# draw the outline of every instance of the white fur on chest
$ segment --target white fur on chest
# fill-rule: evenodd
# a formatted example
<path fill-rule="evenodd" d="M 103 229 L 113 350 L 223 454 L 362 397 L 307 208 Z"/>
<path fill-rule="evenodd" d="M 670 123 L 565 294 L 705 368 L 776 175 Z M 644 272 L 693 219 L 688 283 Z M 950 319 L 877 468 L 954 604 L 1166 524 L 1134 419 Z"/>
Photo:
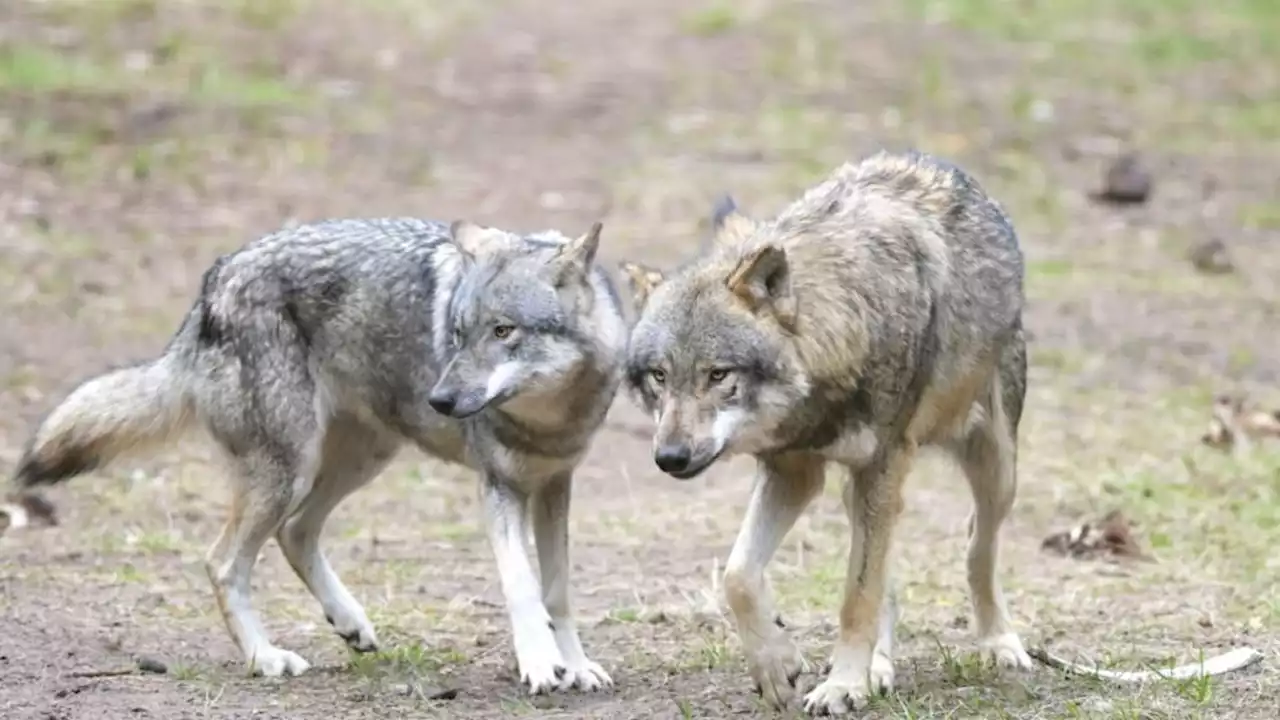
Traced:
<path fill-rule="evenodd" d="M 864 426 L 845 433 L 834 442 L 821 450 L 820 454 L 829 461 L 838 462 L 850 467 L 862 467 L 870 463 L 878 448 L 878 441 L 876 435 L 869 427 Z"/>
<path fill-rule="evenodd" d="M 561 458 L 553 458 L 516 452 L 495 443 L 480 445 L 486 455 L 480 464 L 495 472 L 502 480 L 527 493 L 535 493 L 552 479 L 572 472 L 578 461 L 579 457 Z"/>

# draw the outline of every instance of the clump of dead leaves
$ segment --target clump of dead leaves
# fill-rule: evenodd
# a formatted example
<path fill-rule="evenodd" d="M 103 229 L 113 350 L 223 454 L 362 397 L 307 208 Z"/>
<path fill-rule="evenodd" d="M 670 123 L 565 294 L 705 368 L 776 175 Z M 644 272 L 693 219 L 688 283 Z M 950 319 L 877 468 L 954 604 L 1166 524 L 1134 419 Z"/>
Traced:
<path fill-rule="evenodd" d="M 1217 449 L 1241 451 L 1245 450 L 1255 442 L 1265 438 L 1280 438 L 1280 410 L 1246 409 L 1246 398 L 1239 396 L 1221 395 L 1215 398 L 1208 430 L 1201 438 L 1201 443 Z"/>
<path fill-rule="evenodd" d="M 1120 509 L 1110 511 L 1099 520 L 1084 522 L 1067 530 L 1050 535 L 1042 543 L 1042 549 L 1075 559 L 1113 559 L 1153 561 L 1152 557 L 1144 551 L 1134 535 L 1132 524 Z"/>

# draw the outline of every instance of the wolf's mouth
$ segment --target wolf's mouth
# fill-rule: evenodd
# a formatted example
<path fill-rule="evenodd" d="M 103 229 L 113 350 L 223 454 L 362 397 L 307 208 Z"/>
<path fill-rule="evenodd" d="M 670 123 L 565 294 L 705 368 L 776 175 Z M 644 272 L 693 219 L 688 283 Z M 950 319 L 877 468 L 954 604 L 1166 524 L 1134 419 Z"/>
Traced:
<path fill-rule="evenodd" d="M 448 408 L 448 412 L 441 412 L 442 408 L 434 408 L 439 412 L 447 417 L 456 420 L 462 420 L 473 417 L 494 404 L 492 401 L 476 401 L 472 399 L 465 399 Z"/>
<path fill-rule="evenodd" d="M 722 450 L 703 459 L 692 462 L 686 467 L 678 471 L 667 471 L 667 474 L 677 479 L 682 480 L 693 479 L 704 472 L 719 459 L 724 450 Z"/>
<path fill-rule="evenodd" d="M 488 406 L 486 404 L 473 408 L 468 408 L 461 410 L 455 410 L 447 416 L 455 420 L 463 420 L 474 416 L 478 414 Z"/>

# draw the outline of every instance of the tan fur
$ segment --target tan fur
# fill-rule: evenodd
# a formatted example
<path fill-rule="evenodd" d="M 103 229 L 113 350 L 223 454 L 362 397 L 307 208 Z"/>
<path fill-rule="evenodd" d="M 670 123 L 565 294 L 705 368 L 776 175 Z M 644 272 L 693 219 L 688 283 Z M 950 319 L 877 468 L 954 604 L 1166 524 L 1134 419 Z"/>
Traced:
<path fill-rule="evenodd" d="M 907 436 L 922 446 L 948 441 L 964 437 L 973 429 L 972 421 L 975 413 L 981 415 L 982 393 L 992 381 L 994 373 L 993 363 L 988 361 L 964 373 L 958 373 L 951 376 L 951 382 L 927 393 L 920 403 L 920 407 L 907 430 Z"/>
<path fill-rule="evenodd" d="M 775 303 L 783 311 L 780 317 L 766 318 L 791 331 L 794 350 L 813 379 L 857 382 L 848 369 L 859 367 L 864 354 L 869 312 L 862 297 L 847 290 L 847 278 L 856 274 L 862 248 L 836 243 L 812 242 L 812 238 L 823 231 L 821 223 L 802 219 L 814 207 L 838 202 L 847 182 L 883 181 L 885 185 L 868 187 L 859 209 L 872 220 L 911 225 L 915 236 L 925 241 L 931 289 L 940 293 L 945 287 L 949 273 L 948 253 L 938 222 L 930 219 L 954 200 L 950 180 L 944 175 L 887 155 L 874 157 L 866 163 L 842 165 L 825 181 L 783 210 L 770 226 L 776 228 L 795 224 L 795 230 L 767 233 L 764 245 L 756 231 L 762 226 L 735 211 L 727 216 L 716 235 L 714 246 L 719 252 L 700 265 L 696 280 L 708 285 L 723 283 L 732 288 L 762 256 L 780 260 L 765 250 L 771 247 L 785 251 L 784 263 L 791 284 Z M 925 188 L 908 197 L 899 193 L 904 178 L 912 178 Z M 744 298 L 743 305 L 758 315 L 767 305 Z M 794 307 L 804 304 L 804 316 L 794 317 Z M 646 295 L 654 289 L 653 279 L 648 280 Z M 880 282 L 894 282 L 895 278 L 882 278 Z"/>
<path fill-rule="evenodd" d="M 627 279 L 633 298 L 634 307 L 638 311 L 642 308 L 649 295 L 664 279 L 664 274 L 655 269 L 633 262 L 621 262 L 620 267 Z"/>
<path fill-rule="evenodd" d="M 863 542 L 860 553 L 850 553 L 848 581 L 840 613 L 840 632 L 842 642 L 863 641 L 869 648 L 874 644 L 876 625 L 888 575 L 887 559 L 894 526 L 904 507 L 902 490 L 910 470 L 915 450 L 911 448 L 902 448 L 894 452 L 882 477 L 871 479 L 871 483 L 859 483 L 857 479 L 851 479 L 845 494 L 852 494 L 857 498 L 851 503 L 860 516 L 856 519 L 862 523 Z M 862 578 L 862 584 L 852 582 L 856 578 Z"/>
<path fill-rule="evenodd" d="M 490 255 L 511 249 L 515 245 L 510 234 L 494 228 L 483 226 L 468 220 L 457 220 L 450 225 L 450 235 L 453 243 L 461 250 L 474 258 Z"/>

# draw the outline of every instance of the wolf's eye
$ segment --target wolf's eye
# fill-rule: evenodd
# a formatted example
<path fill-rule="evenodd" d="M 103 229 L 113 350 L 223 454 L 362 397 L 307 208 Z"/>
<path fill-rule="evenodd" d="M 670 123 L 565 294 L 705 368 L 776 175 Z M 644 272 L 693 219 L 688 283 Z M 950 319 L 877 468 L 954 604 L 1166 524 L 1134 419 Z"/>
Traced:
<path fill-rule="evenodd" d="M 499 325 L 494 327 L 493 332 L 494 336 L 499 339 L 504 339 L 510 336 L 514 329 L 514 327 L 510 325 Z"/>
<path fill-rule="evenodd" d="M 729 374 L 729 370 L 718 368 L 710 371 L 708 376 L 710 383 L 715 384 L 722 382 Z"/>
<path fill-rule="evenodd" d="M 659 385 L 663 384 L 665 380 L 665 372 L 659 369 L 651 369 L 649 373 L 654 382 Z"/>

